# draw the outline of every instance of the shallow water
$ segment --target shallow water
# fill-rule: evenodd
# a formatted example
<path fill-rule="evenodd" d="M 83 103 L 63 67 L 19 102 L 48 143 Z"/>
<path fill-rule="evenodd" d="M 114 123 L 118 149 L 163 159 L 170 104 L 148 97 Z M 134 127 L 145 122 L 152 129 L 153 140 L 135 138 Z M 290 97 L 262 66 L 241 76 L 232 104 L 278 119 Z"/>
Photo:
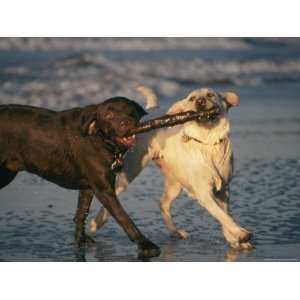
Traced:
<path fill-rule="evenodd" d="M 190 239 L 185 241 L 170 237 L 163 223 L 158 207 L 158 200 L 162 191 L 162 179 L 153 163 L 133 182 L 121 197 L 122 203 L 142 232 L 162 248 L 162 255 L 152 261 L 300 261 L 300 255 L 300 107 L 300 84 L 296 82 L 284 81 L 254 86 L 212 83 L 211 86 L 219 90 L 232 89 L 241 95 L 241 107 L 231 110 L 232 138 L 235 155 L 235 175 L 232 182 L 231 211 L 236 221 L 253 232 L 254 251 L 239 253 L 229 249 L 225 242 L 218 224 L 196 203 L 184 195 L 180 196 L 173 206 L 172 213 L 179 228 L 185 229 L 190 235 Z M 0 261 L 136 261 L 136 246 L 129 241 L 120 227 L 111 219 L 95 236 L 96 244 L 80 250 L 73 244 L 74 225 L 72 221 L 77 202 L 77 193 L 60 188 L 33 175 L 21 173 L 12 184 L 0 191 Z M 0 102 L 4 104 L 7 99 L 14 99 L 29 104 L 35 103 L 39 95 L 45 96 L 45 100 L 39 100 L 43 106 L 56 107 L 55 90 L 51 87 L 59 82 L 53 71 L 41 75 L 44 84 L 44 88 L 38 89 L 33 78 L 37 78 L 36 70 L 32 70 L 27 73 L 24 83 L 15 73 L 15 81 L 3 71 L 0 80 L 3 87 Z M 180 92 L 169 88 L 165 95 L 156 83 L 152 82 L 162 96 L 161 104 L 165 108 L 192 89 L 194 85 L 179 84 Z M 125 79 L 117 86 L 106 83 L 109 91 L 129 93 L 127 89 L 127 83 Z M 81 105 L 89 101 L 76 96 L 71 103 L 67 101 L 59 105 L 66 107 L 76 104 Z M 89 217 L 94 216 L 100 206 L 95 200 Z M 72 85 L 63 87 L 68 93 L 66 98 L 73 96 Z M 135 55 L 128 57 L 124 54 L 123 60 L 128 63 Z M 171 57 L 180 60 L 179 56 L 173 51 Z M 118 60 L 114 53 L 110 53 L 110 59 Z M 73 81 L 78 85 L 81 79 L 77 76 Z M 98 74 L 89 73 L 93 81 Z M 94 93 L 91 88 L 86 90 L 90 96 Z M 286 50 L 280 50 L 284 57 L 286 59 Z M 76 65 L 72 65 L 71 70 L 76 71 Z M 61 57 L 49 55 L 55 60 Z M 45 59 L 40 54 L 40 62 Z M 298 55 L 297 51 L 293 50 L 294 55 Z M 142 58 L 145 53 L 139 53 Z"/>

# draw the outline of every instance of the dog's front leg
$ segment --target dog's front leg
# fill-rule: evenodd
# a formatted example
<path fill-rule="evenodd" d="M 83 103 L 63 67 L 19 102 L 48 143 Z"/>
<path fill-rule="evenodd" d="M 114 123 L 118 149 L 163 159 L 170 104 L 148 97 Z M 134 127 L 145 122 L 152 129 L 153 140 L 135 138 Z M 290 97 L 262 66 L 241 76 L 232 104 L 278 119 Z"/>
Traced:
<path fill-rule="evenodd" d="M 160 255 L 160 250 L 158 246 L 157 246 L 148 239 L 140 232 L 126 212 L 120 203 L 116 195 L 113 187 L 109 185 L 104 182 L 100 183 L 95 186 L 94 191 L 95 194 L 98 199 L 114 218 L 127 234 L 130 240 L 134 242 L 138 245 L 140 257 L 154 257 Z"/>
<path fill-rule="evenodd" d="M 251 237 L 251 233 L 245 229 L 236 224 L 230 215 L 221 208 L 217 202 L 218 201 L 213 192 L 202 192 L 206 189 L 201 189 L 197 195 L 197 199 L 200 204 L 201 205 L 208 210 L 209 213 L 219 221 L 223 228 L 231 234 L 234 238 L 236 242 L 241 243 L 245 243 L 249 241 Z"/>
<path fill-rule="evenodd" d="M 252 245 L 248 242 L 241 243 L 235 239 L 237 238 L 230 233 L 227 228 L 223 226 L 222 229 L 223 229 L 223 233 L 225 238 L 232 248 L 239 250 L 248 250 L 252 249 Z M 229 208 L 229 204 L 230 192 L 228 187 L 225 187 L 220 191 L 216 193 L 216 199 L 218 204 L 224 212 L 230 215 Z"/>
<path fill-rule="evenodd" d="M 75 237 L 76 243 L 80 246 L 86 243 L 91 243 L 95 241 L 85 233 L 85 221 L 88 215 L 90 207 L 93 197 L 94 194 L 92 190 L 81 190 L 79 193 L 78 203 L 77 210 L 75 216 L 74 221 L 76 224 Z"/>

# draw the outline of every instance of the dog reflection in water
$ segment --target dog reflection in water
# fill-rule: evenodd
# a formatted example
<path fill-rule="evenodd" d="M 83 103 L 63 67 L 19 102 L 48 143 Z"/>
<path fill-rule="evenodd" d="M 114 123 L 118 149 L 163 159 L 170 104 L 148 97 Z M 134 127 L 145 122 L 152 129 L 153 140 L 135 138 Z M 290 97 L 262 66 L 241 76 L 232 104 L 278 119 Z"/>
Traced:
<path fill-rule="evenodd" d="M 81 262 L 98 261 L 135 261 L 137 259 L 135 255 L 129 257 L 119 256 L 116 254 L 114 255 L 115 251 L 113 242 L 111 245 L 106 242 L 96 242 L 98 243 L 88 246 L 90 247 L 75 248 L 75 261 Z M 176 261 L 176 250 L 178 247 L 178 241 L 172 240 L 167 244 L 161 248 L 162 252 L 159 261 L 163 261 L 168 262 Z M 233 262 L 238 260 L 242 253 L 239 249 L 234 249 L 230 247 L 224 252 L 223 258 L 223 262 Z M 139 256 L 137 260 L 145 262 L 149 262 L 152 260 L 145 257 Z M 201 254 L 199 254 L 199 258 L 197 260 L 201 261 Z M 250 252 L 251 251 L 246 251 L 246 254 Z M 216 260 L 212 259 L 211 262 Z M 245 251 L 242 252 L 245 254 Z"/>

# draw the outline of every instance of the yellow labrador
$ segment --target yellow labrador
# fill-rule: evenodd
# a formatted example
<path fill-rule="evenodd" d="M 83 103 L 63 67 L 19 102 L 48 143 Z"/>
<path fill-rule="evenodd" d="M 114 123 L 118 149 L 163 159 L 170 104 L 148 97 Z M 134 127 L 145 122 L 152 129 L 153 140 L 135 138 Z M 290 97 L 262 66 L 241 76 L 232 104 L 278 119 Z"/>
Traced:
<path fill-rule="evenodd" d="M 151 133 L 142 135 L 132 150 L 126 156 L 124 170 L 119 174 L 115 193 L 120 194 L 127 186 L 142 170 L 150 160 L 154 160 L 160 169 L 164 179 L 164 190 L 160 200 L 160 208 L 165 224 L 172 234 L 184 239 L 188 238 L 188 233 L 182 229 L 178 229 L 171 217 L 170 208 L 172 203 L 181 191 L 185 191 L 190 197 L 194 199 L 214 217 L 218 220 L 222 227 L 225 238 L 232 247 L 238 249 L 248 249 L 252 248 L 250 242 L 251 233 L 237 224 L 229 213 L 229 186 L 233 172 L 233 152 L 229 136 L 230 126 L 228 115 L 229 108 L 240 105 L 239 95 L 231 92 L 218 93 L 208 88 L 202 88 L 193 91 L 184 99 L 175 103 L 167 112 L 171 114 L 191 110 L 198 111 L 200 107 L 208 109 L 213 105 L 218 106 L 220 111 L 219 116 L 212 120 L 206 122 L 192 121 L 173 128 L 161 129 Z M 103 207 L 89 225 L 93 233 L 106 222 L 109 216 L 108 212 Z M 141 87 L 139 91 L 148 97 L 148 107 L 153 108 L 157 106 L 157 99 L 152 91 Z"/>

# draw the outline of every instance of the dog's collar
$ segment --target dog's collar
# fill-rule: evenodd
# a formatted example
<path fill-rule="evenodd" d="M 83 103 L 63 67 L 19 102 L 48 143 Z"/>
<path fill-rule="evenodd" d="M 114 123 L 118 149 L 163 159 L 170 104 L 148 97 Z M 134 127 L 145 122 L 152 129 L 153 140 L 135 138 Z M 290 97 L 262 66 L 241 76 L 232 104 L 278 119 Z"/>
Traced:
<path fill-rule="evenodd" d="M 213 144 L 209 144 L 205 143 L 202 141 L 193 137 L 189 136 L 185 134 L 183 134 L 182 137 L 184 143 L 186 143 L 190 141 L 194 141 L 203 145 L 210 146 L 215 146 L 215 145 L 223 143 L 225 139 L 224 138 L 220 139 L 216 142 Z"/>
<path fill-rule="evenodd" d="M 107 141 L 104 142 L 110 146 L 110 148 L 113 144 L 113 150 L 112 148 L 113 156 L 113 161 L 111 165 L 111 170 L 116 173 L 121 172 L 122 169 L 124 165 L 124 157 L 123 157 L 126 152 L 127 151 L 122 151 L 115 145 L 110 141 L 109 140 L 109 144 L 108 144 Z"/>
<path fill-rule="evenodd" d="M 108 139 L 103 139 L 104 143 L 110 148 L 111 152 L 113 152 L 113 161 L 111 165 L 111 170 L 116 173 L 120 172 L 122 169 L 124 165 L 124 159 L 123 157 L 126 151 L 123 151 L 119 149 L 119 148 L 112 140 Z"/>
<path fill-rule="evenodd" d="M 112 171 L 117 173 L 121 171 L 124 166 L 124 158 L 122 153 L 115 153 L 114 155 L 114 159 L 112 165 L 111 164 L 111 169 Z"/>
<path fill-rule="evenodd" d="M 111 170 L 116 173 L 120 172 L 122 169 L 124 165 L 124 159 L 123 157 L 126 151 L 122 151 L 116 144 L 113 140 L 109 138 L 100 130 L 98 130 L 97 135 L 98 137 L 102 138 L 102 139 L 104 142 L 110 149 L 113 154 L 113 161 L 111 165 Z"/>

